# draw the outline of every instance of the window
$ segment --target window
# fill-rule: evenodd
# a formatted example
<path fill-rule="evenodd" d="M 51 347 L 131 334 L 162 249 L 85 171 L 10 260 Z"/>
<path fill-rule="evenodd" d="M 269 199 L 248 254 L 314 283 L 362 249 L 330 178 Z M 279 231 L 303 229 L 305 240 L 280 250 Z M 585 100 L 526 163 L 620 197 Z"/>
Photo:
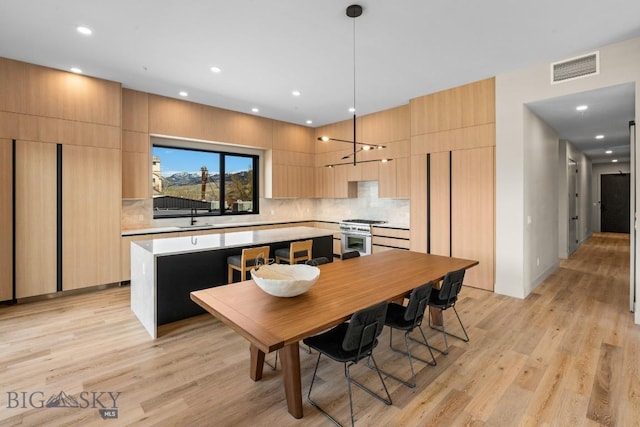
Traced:
<path fill-rule="evenodd" d="M 207 151 L 203 149 L 182 148 L 159 145 L 153 145 L 152 156 L 152 179 L 154 218 L 163 218 L 187 216 L 253 214 L 258 214 L 258 156 L 254 155 Z"/>

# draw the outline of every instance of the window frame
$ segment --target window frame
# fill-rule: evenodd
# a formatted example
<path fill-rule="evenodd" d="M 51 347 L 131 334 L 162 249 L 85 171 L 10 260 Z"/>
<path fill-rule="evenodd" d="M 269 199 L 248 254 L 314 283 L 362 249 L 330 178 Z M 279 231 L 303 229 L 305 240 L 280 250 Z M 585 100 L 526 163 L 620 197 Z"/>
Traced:
<path fill-rule="evenodd" d="M 153 220 L 179 218 L 200 217 L 221 217 L 251 215 L 258 215 L 260 212 L 260 171 L 261 155 L 252 153 L 222 150 L 219 145 L 210 144 L 181 144 L 176 142 L 152 140 L 150 145 L 151 151 L 150 161 L 153 162 L 153 152 L 155 147 L 189 151 L 210 153 L 219 155 L 219 162 L 221 182 L 219 195 L 221 208 L 216 212 L 211 211 L 199 212 L 193 215 L 186 213 L 163 215 L 156 216 L 157 211 L 153 209 Z M 248 212 L 247 211 L 235 212 L 232 210 L 228 212 L 224 208 L 224 204 L 226 193 L 226 187 L 224 184 L 224 179 L 226 172 L 226 156 L 237 157 L 242 157 L 252 159 L 253 176 L 252 179 L 253 192 L 252 203 L 252 210 Z M 150 177 L 150 185 L 153 186 L 153 172 Z"/>

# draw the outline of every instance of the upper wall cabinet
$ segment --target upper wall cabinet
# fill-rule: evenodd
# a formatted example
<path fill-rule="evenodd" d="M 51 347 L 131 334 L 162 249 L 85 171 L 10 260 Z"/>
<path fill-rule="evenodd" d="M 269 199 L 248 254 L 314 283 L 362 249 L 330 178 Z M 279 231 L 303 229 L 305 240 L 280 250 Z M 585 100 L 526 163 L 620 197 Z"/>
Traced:
<path fill-rule="evenodd" d="M 126 89 L 122 89 L 122 130 L 149 133 L 149 96 L 147 93 Z"/>
<path fill-rule="evenodd" d="M 396 141 L 405 140 L 409 140 L 410 136 L 410 109 L 409 105 L 402 106 L 367 115 L 362 117 L 362 142 L 370 144 L 384 144 Z"/>
<path fill-rule="evenodd" d="M 107 125 L 120 127 L 121 121 L 121 87 L 120 83 L 106 81 L 62 71 L 11 60 L 0 58 L 0 110 L 2 111 L 81 122 Z"/>
<path fill-rule="evenodd" d="M 149 123 L 149 133 L 159 135 L 174 136 L 198 139 L 204 139 L 204 106 L 200 104 L 154 95 L 149 95 L 148 105 Z"/>
<path fill-rule="evenodd" d="M 495 122 L 495 78 L 488 79 L 413 99 L 410 101 L 411 117 L 411 136 L 422 134 L 445 131 Z"/>
<path fill-rule="evenodd" d="M 267 175 L 270 174 L 266 181 L 266 197 L 275 198 L 313 198 L 315 194 L 315 188 L 313 129 L 298 125 L 273 120 L 273 150 L 268 150 L 267 163 Z"/>
<path fill-rule="evenodd" d="M 159 135 L 198 139 L 267 149 L 272 147 L 272 120 L 246 114 L 235 112 L 170 98 L 154 95 L 149 95 L 149 133 Z"/>
<path fill-rule="evenodd" d="M 315 145 L 314 130 L 305 126 L 297 125 L 280 121 L 273 121 L 273 149 L 294 152 L 315 153 Z"/>
<path fill-rule="evenodd" d="M 123 101 L 122 112 L 123 116 L 122 133 L 122 199 L 145 199 L 151 197 L 151 187 L 150 178 L 151 174 L 150 143 L 148 131 L 149 114 L 147 93 L 124 89 L 122 95 Z"/>

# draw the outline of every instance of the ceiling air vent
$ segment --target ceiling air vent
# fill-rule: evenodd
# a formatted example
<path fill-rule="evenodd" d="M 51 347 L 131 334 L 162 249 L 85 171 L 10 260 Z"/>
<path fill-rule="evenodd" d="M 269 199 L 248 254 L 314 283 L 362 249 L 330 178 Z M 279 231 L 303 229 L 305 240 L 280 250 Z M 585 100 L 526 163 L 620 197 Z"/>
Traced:
<path fill-rule="evenodd" d="M 555 63 L 551 64 L 551 83 L 553 84 L 588 76 L 599 74 L 599 52 L 595 52 L 589 54 Z"/>

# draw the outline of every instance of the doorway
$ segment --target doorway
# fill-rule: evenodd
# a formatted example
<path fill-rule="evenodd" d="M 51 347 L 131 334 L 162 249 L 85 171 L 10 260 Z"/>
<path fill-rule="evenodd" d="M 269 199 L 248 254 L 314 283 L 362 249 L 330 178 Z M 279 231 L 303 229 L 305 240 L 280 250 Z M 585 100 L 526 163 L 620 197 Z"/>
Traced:
<path fill-rule="evenodd" d="M 630 208 L 630 173 L 622 173 L 615 174 L 601 174 L 601 232 L 630 233 L 630 220 L 629 216 Z"/>

